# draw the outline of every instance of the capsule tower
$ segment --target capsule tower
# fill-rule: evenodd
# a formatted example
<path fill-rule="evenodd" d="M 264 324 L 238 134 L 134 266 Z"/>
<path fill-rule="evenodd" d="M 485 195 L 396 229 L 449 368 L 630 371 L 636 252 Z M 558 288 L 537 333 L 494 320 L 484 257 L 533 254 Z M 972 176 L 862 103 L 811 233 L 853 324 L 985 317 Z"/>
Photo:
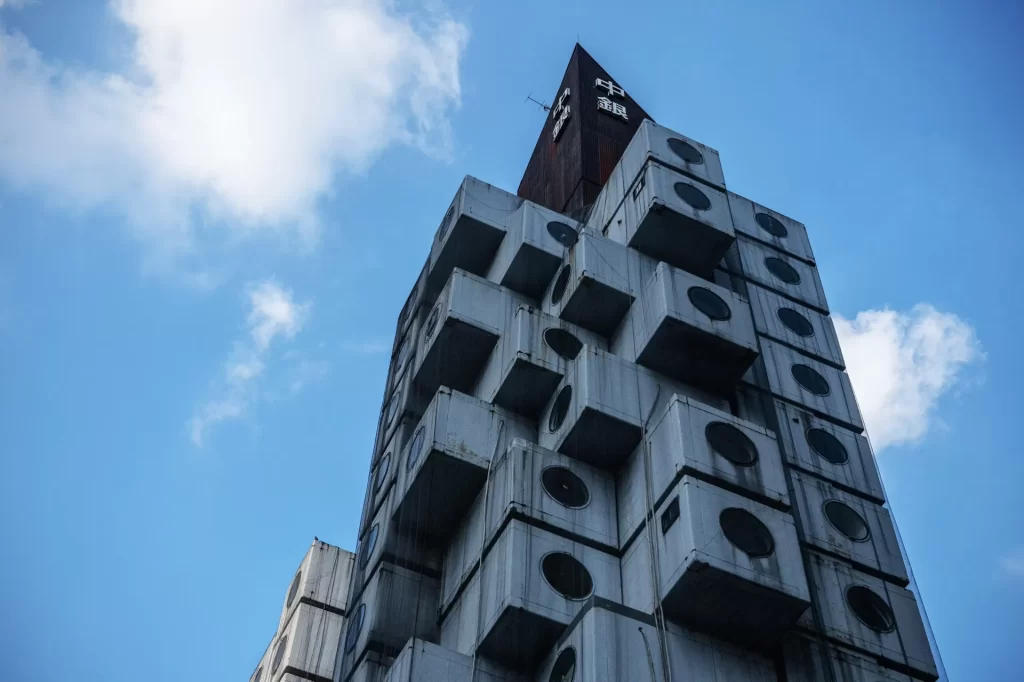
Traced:
<path fill-rule="evenodd" d="M 577 44 L 516 194 L 467 175 L 441 218 L 422 269 L 400 314 L 366 491 L 342 634 L 333 673 L 334 682 L 596 682 L 601 681 L 886 682 L 939 679 L 941 667 L 918 603 L 848 376 L 804 224 L 728 190 L 717 151 L 657 123 Z"/>

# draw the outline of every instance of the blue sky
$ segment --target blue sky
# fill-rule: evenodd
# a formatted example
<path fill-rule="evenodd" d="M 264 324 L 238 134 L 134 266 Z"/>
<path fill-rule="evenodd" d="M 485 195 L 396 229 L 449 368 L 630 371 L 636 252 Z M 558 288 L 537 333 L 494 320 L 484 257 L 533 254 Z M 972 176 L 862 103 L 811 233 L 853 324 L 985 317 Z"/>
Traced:
<path fill-rule="evenodd" d="M 1020 494 L 1019 385 L 1024 381 L 1015 265 L 1023 259 L 1019 200 L 1024 173 L 1022 10 L 1010 2 L 712 3 L 433 3 L 325 0 L 284 3 L 126 0 L 118 3 L 1 0 L 0 5 L 0 440 L 4 473 L 0 480 L 0 657 L 11 680 L 246 679 L 272 633 L 287 582 L 313 535 L 352 549 L 395 319 L 460 178 L 467 172 L 514 192 L 544 118 L 524 97 L 551 98 L 577 38 L 658 121 L 720 150 L 729 188 L 807 223 L 895 513 L 951 680 L 1017 680 L 1024 625 L 1024 498 Z"/>

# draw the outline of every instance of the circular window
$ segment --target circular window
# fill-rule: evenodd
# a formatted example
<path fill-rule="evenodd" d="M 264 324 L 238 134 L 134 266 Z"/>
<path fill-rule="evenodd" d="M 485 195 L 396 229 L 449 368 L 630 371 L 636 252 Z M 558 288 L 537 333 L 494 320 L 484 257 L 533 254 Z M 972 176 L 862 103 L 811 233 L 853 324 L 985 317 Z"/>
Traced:
<path fill-rule="evenodd" d="M 397 389 L 390 399 L 386 408 L 385 423 L 386 427 L 391 425 L 397 413 L 400 400 L 399 393 Z"/>
<path fill-rule="evenodd" d="M 425 438 L 425 427 L 421 426 L 415 433 L 409 450 L 407 467 L 410 471 L 417 461 Z"/>
<path fill-rule="evenodd" d="M 809 320 L 800 313 L 790 308 L 784 307 L 777 310 L 777 317 L 789 330 L 802 337 L 809 337 L 814 335 L 814 329 Z"/>
<path fill-rule="evenodd" d="M 346 634 L 345 643 L 345 653 L 351 652 L 354 649 L 359 637 L 364 622 L 366 609 L 365 602 L 358 607 L 355 616 L 350 623 Z"/>
<path fill-rule="evenodd" d="M 279 641 L 276 648 L 272 662 L 271 673 L 272 674 L 276 673 L 283 661 L 284 656 L 288 639 L 287 635 L 284 635 Z"/>
<path fill-rule="evenodd" d="M 548 427 L 550 432 L 556 432 L 560 427 L 567 416 L 571 401 L 572 393 L 572 389 L 571 385 L 565 385 L 556 398 L 549 417 Z"/>
<path fill-rule="evenodd" d="M 736 465 L 745 467 L 752 466 L 757 460 L 757 453 L 756 446 L 744 433 L 734 426 L 723 422 L 712 422 L 705 428 L 705 435 L 708 442 L 714 452 Z"/>
<path fill-rule="evenodd" d="M 291 606 L 298 593 L 302 575 L 301 569 L 295 576 L 290 587 L 286 604 L 286 608 Z"/>
<path fill-rule="evenodd" d="M 442 241 L 448 230 L 448 225 L 454 211 L 455 207 L 453 203 L 449 208 L 445 214 L 438 232 L 438 241 Z"/>
<path fill-rule="evenodd" d="M 809 366 L 804 364 L 794 364 L 791 369 L 792 376 L 802 388 L 816 395 L 823 396 L 827 396 L 830 392 L 830 388 L 826 379 L 818 372 Z"/>
<path fill-rule="evenodd" d="M 559 328 L 550 328 L 544 331 L 543 337 L 546 344 L 558 355 L 567 360 L 572 360 L 576 358 L 582 349 L 583 345 L 576 336 L 566 330 Z"/>
<path fill-rule="evenodd" d="M 687 293 L 690 302 L 701 312 L 714 321 L 724 321 L 730 319 L 731 315 L 731 311 L 729 305 L 719 296 L 715 292 L 703 287 L 691 287 Z"/>
<path fill-rule="evenodd" d="M 743 509 L 737 508 L 728 508 L 722 511 L 719 518 L 720 526 L 727 540 L 750 557 L 759 558 L 770 556 L 774 550 L 774 541 L 767 527 L 751 513 Z"/>
<path fill-rule="evenodd" d="M 825 503 L 824 508 L 825 515 L 831 525 L 848 538 L 856 542 L 863 542 L 868 539 L 870 532 L 866 522 L 853 508 L 837 500 L 830 500 Z"/>
<path fill-rule="evenodd" d="M 675 138 L 669 138 L 667 143 L 672 152 L 689 164 L 703 164 L 704 160 L 702 153 L 693 145 L 681 139 Z"/>
<path fill-rule="evenodd" d="M 260 682 L 262 677 L 263 669 L 261 666 L 256 672 L 252 678 L 252 682 Z"/>
<path fill-rule="evenodd" d="M 710 209 L 712 205 L 710 199 L 702 191 L 692 184 L 682 182 L 678 182 L 674 184 L 674 189 L 679 198 L 696 210 L 703 211 Z"/>
<path fill-rule="evenodd" d="M 576 509 L 584 507 L 589 503 L 590 497 L 589 491 L 584 481 L 569 469 L 561 466 L 552 466 L 544 470 L 541 477 L 544 490 L 557 502 L 566 507 Z"/>
<path fill-rule="evenodd" d="M 374 492 L 378 492 L 384 483 L 389 472 L 391 460 L 391 453 L 386 453 L 378 465 L 378 466 L 374 488 Z"/>
<path fill-rule="evenodd" d="M 564 294 L 568 284 L 571 272 L 571 269 L 569 265 L 565 265 L 559 273 L 552 289 L 551 298 L 552 304 L 558 304 L 562 298 Z"/>
<path fill-rule="evenodd" d="M 573 647 L 568 647 L 559 653 L 547 682 L 573 682 L 575 676 L 576 660 L 576 653 Z"/>
<path fill-rule="evenodd" d="M 431 338 L 438 324 L 440 313 L 440 304 L 438 304 L 431 312 L 424 329 L 426 338 Z"/>
<path fill-rule="evenodd" d="M 800 275 L 790 264 L 776 257 L 767 257 L 764 261 L 765 265 L 771 274 L 783 282 L 788 284 L 795 285 L 800 283 Z"/>
<path fill-rule="evenodd" d="M 378 537 L 379 529 L 379 524 L 374 524 L 364 541 L 360 551 L 359 568 L 364 571 L 374 551 Z"/>
<path fill-rule="evenodd" d="M 541 568 L 544 578 L 553 589 L 565 598 L 572 600 L 583 600 L 590 596 L 593 590 L 593 580 L 587 568 L 579 561 L 571 555 L 563 552 L 554 552 L 544 556 L 541 562 Z"/>
<path fill-rule="evenodd" d="M 820 428 L 812 428 L 807 431 L 806 438 L 811 448 L 816 454 L 832 464 L 840 465 L 845 464 L 848 460 L 848 454 L 844 445 L 831 433 Z"/>
<path fill-rule="evenodd" d="M 558 221 L 552 221 L 547 223 L 547 231 L 556 241 L 566 247 L 572 247 L 576 242 L 578 235 L 575 229 L 566 223 Z"/>
<path fill-rule="evenodd" d="M 395 360 L 395 369 L 392 375 L 397 378 L 404 366 L 409 354 L 409 347 L 408 338 L 402 342 Z"/>
<path fill-rule="evenodd" d="M 760 212 L 755 215 L 755 219 L 758 225 L 766 232 L 777 238 L 783 238 L 788 235 L 788 231 L 784 224 L 775 217 L 763 212 Z"/>
<path fill-rule="evenodd" d="M 895 617 L 889 605 L 873 591 L 865 586 L 856 585 L 849 588 L 846 592 L 846 599 L 848 606 L 857 618 L 868 627 L 877 632 L 884 633 L 895 630 Z"/>

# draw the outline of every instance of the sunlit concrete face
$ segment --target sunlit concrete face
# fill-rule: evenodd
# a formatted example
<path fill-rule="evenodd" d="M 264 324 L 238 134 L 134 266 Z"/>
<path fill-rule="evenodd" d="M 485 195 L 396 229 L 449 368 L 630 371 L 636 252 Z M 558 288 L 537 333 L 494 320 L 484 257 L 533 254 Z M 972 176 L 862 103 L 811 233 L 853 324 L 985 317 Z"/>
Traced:
<path fill-rule="evenodd" d="M 332 658 L 335 682 L 401 680 L 777 680 L 932 680 L 937 669 L 848 377 L 805 225 L 728 189 L 721 156 L 709 145 L 651 121 L 625 91 L 578 46 L 517 195 L 469 176 L 459 185 L 437 228 L 420 274 L 400 313 L 368 478 L 356 558 L 345 593 L 343 629 Z"/>

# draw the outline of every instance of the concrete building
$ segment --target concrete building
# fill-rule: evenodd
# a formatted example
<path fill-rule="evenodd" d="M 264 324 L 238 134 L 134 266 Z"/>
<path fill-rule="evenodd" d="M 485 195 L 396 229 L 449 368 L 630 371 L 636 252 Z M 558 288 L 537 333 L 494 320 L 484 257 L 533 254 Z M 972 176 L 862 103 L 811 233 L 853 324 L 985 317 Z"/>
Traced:
<path fill-rule="evenodd" d="M 342 635 L 345 629 L 350 581 L 355 558 L 352 553 L 326 543 L 315 540 L 301 562 L 287 590 L 276 630 L 259 662 L 250 677 L 250 682 L 297 682 L 302 679 L 315 682 L 329 682 L 332 678 Z"/>
<path fill-rule="evenodd" d="M 578 44 L 516 195 L 466 176 L 437 228 L 426 262 L 400 314 L 366 491 L 343 637 L 332 670 L 335 682 L 686 680 L 862 682 L 936 680 L 940 670 L 911 582 L 839 346 L 805 225 L 729 190 L 717 151 L 653 121 Z"/>

